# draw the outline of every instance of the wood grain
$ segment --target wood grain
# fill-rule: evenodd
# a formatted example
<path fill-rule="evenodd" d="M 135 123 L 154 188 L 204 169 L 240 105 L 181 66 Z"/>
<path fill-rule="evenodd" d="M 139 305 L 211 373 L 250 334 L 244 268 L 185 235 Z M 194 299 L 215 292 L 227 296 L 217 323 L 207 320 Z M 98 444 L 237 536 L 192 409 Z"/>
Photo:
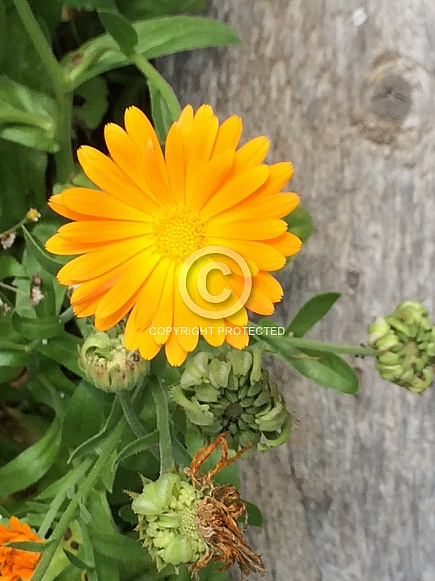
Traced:
<path fill-rule="evenodd" d="M 271 139 L 269 162 L 292 160 L 297 172 L 290 187 L 301 194 L 303 204 L 312 212 L 317 230 L 291 270 L 280 274 L 287 291 L 275 319 L 284 323 L 307 298 L 320 291 L 339 290 L 343 296 L 325 321 L 311 334 L 313 338 L 358 344 L 366 339 L 365 327 L 373 315 L 386 314 L 402 299 L 421 299 L 434 314 L 435 124 L 434 90 L 435 4 L 429 0 L 237 0 L 216 0 L 208 12 L 235 27 L 244 41 L 240 47 L 199 51 L 160 61 L 161 69 L 184 103 L 212 103 L 221 119 L 236 113 L 244 118 L 244 140 L 263 133 Z M 299 423 L 289 444 L 267 454 L 258 454 L 243 463 L 244 497 L 254 499 L 263 510 L 266 525 L 262 532 L 250 531 L 251 542 L 263 554 L 268 570 L 267 581 L 435 581 L 435 391 L 418 398 L 377 378 L 370 360 L 353 360 L 362 381 L 358 397 L 339 395 L 300 379 L 278 362 L 272 368 Z"/>

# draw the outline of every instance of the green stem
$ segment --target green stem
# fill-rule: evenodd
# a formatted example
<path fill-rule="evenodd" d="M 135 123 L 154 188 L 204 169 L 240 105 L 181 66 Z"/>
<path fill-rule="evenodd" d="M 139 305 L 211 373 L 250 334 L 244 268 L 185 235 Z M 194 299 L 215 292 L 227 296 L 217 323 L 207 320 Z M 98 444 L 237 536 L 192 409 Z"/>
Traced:
<path fill-rule="evenodd" d="M 67 482 L 61 488 L 54 498 L 50 505 L 50 507 L 45 516 L 39 528 L 38 533 L 39 537 L 45 537 L 61 507 L 68 493 L 77 483 L 87 471 L 92 464 L 92 460 L 88 457 L 84 462 L 71 472 Z"/>
<path fill-rule="evenodd" d="M 132 57 L 133 62 L 136 66 L 144 75 L 158 90 L 167 103 L 169 110 L 174 121 L 177 120 L 181 112 L 181 108 L 177 98 L 174 92 L 170 86 L 153 66 L 149 62 L 146 58 L 139 54 L 137 54 Z"/>
<path fill-rule="evenodd" d="M 150 380 L 151 387 L 156 409 L 157 428 L 159 432 L 160 464 L 160 475 L 167 473 L 172 471 L 174 466 L 173 453 L 167 397 L 158 378 L 154 375 Z"/>
<path fill-rule="evenodd" d="M 123 415 L 120 421 L 106 441 L 103 444 L 99 456 L 94 465 L 73 498 L 55 527 L 49 539 L 53 541 L 44 552 L 42 557 L 32 577 L 32 581 L 42 581 L 57 548 L 75 515 L 80 503 L 84 502 L 89 494 L 95 486 L 102 472 L 119 442 L 123 432 L 126 427 L 126 421 Z"/>
<path fill-rule="evenodd" d="M 126 419 L 130 427 L 137 438 L 141 438 L 147 435 L 147 432 L 137 416 L 133 407 L 131 398 L 129 392 L 123 390 L 119 391 L 117 395 L 120 402 Z"/>
<path fill-rule="evenodd" d="M 59 315 L 59 319 L 62 324 L 65 324 L 74 318 L 74 314 L 72 305 Z"/>
<path fill-rule="evenodd" d="M 372 348 L 361 346 L 354 346 L 330 343 L 319 341 L 315 341 L 299 338 L 295 338 L 286 336 L 286 344 L 290 344 L 297 348 L 319 351 L 362 356 L 374 356 L 375 352 Z"/>
<path fill-rule="evenodd" d="M 60 182 L 67 183 L 74 172 L 74 162 L 71 147 L 71 120 L 72 98 L 68 91 L 68 87 L 61 67 L 53 53 L 50 46 L 35 17 L 27 1 L 28 0 L 12 0 L 24 27 L 26 30 L 51 80 L 53 87 L 57 105 L 56 137 L 60 148 L 56 156 L 57 177 Z"/>
<path fill-rule="evenodd" d="M 8 341 L 5 341 L 1 340 L 0 343 L 0 350 L 5 349 L 13 350 L 14 351 L 18 351 L 29 352 L 29 349 L 27 345 L 20 344 Z"/>
<path fill-rule="evenodd" d="M 27 295 L 29 294 L 25 291 L 21 289 L 19 289 L 13 286 L 6 283 L 0 282 L 0 287 L 14 292 L 18 294 L 22 294 Z"/>

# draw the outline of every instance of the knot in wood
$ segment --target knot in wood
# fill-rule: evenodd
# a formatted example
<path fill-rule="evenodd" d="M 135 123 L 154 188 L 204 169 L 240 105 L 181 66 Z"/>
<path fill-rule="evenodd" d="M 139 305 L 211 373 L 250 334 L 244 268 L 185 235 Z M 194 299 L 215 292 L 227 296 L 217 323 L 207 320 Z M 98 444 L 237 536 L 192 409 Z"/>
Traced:
<path fill-rule="evenodd" d="M 374 113 L 383 119 L 392 121 L 399 124 L 403 122 L 411 110 L 412 102 L 412 95 L 413 89 L 410 83 L 398 75 L 390 74 L 380 79 L 381 80 L 375 86 L 372 98 L 372 105 Z"/>

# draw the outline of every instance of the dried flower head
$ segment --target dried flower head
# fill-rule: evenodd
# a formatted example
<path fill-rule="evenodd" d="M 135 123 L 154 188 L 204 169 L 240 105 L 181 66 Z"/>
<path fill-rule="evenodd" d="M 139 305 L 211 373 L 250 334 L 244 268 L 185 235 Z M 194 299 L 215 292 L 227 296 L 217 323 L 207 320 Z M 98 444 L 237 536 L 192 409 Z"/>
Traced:
<path fill-rule="evenodd" d="M 9 519 L 9 526 L 0 525 L 0 579 L 7 581 L 26 581 L 30 580 L 37 565 L 42 554 L 13 548 L 8 546 L 8 543 L 27 541 L 40 542 L 44 542 L 44 540 L 34 533 L 26 523 L 21 523 L 17 517 L 13 516 Z"/>
<path fill-rule="evenodd" d="M 143 478 L 143 489 L 140 494 L 127 492 L 133 498 L 132 509 L 137 514 L 139 523 L 136 528 L 140 538 L 154 560 L 159 571 L 168 565 L 173 565 L 177 573 L 179 565 L 187 563 L 195 581 L 200 570 L 212 561 L 223 563 L 222 571 L 237 563 L 244 577 L 250 572 L 264 573 L 264 567 L 260 556 L 253 552 L 247 544 L 238 523 L 241 517 L 246 524 L 246 509 L 235 486 L 228 484 L 219 486 L 213 482 L 213 477 L 224 468 L 238 459 L 248 446 L 229 458 L 228 449 L 225 434 L 221 434 L 209 445 L 199 449 L 195 454 L 189 468 L 178 474 L 164 474 L 155 482 Z M 199 471 L 203 464 L 219 445 L 221 449 L 221 458 L 211 470 L 204 474 Z"/>
<path fill-rule="evenodd" d="M 0 243 L 2 247 L 6 250 L 12 247 L 15 241 L 16 237 L 16 232 L 15 230 L 11 230 L 3 234 L 0 238 Z"/>
<path fill-rule="evenodd" d="M 246 524 L 246 508 L 240 497 L 239 491 L 232 484 L 216 485 L 213 481 L 213 477 L 227 466 L 237 460 L 249 446 L 244 447 L 232 457 L 228 458 L 228 447 L 225 434 L 221 434 L 209 445 L 202 448 L 196 452 L 192 460 L 188 473 L 195 488 L 202 491 L 203 497 L 198 506 L 196 513 L 196 523 L 197 529 L 205 541 L 206 549 L 205 555 L 189 568 L 196 579 L 200 570 L 212 561 L 226 563 L 221 570 L 227 569 L 237 562 L 243 577 L 247 576 L 251 571 L 264 575 L 265 571 L 261 556 L 252 551 L 248 545 L 238 524 L 238 519 L 244 518 Z M 200 473 L 201 466 L 219 445 L 221 449 L 221 458 L 217 464 L 205 474 Z"/>

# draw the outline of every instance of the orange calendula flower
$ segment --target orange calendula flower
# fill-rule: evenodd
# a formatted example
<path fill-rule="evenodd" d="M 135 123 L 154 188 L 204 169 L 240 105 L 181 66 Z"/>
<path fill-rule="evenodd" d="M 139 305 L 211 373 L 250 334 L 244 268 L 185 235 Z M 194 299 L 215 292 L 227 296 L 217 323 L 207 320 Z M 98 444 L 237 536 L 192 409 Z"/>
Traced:
<path fill-rule="evenodd" d="M 39 542 L 44 542 L 44 540 L 31 530 L 28 524 L 22 523 L 17 517 L 13 516 L 9 520 L 9 527 L 0 525 L 0 579 L 3 581 L 26 581 L 30 580 L 37 565 L 41 557 L 41 553 L 25 551 L 6 546 L 7 543 L 28 541 Z"/>
<path fill-rule="evenodd" d="M 64 225 L 45 245 L 50 252 L 65 255 L 81 255 L 64 266 L 57 275 L 62 285 L 77 285 L 70 298 L 75 314 L 84 317 L 95 315 L 96 329 L 105 330 L 113 326 L 129 313 L 124 339 L 127 350 L 138 350 L 145 359 L 153 358 L 164 344 L 169 364 L 180 365 L 197 344 L 200 333 L 210 345 L 219 346 L 225 341 L 239 350 L 249 343 L 247 310 L 263 315 L 270 315 L 283 293 L 280 285 L 270 273 L 284 267 L 286 257 L 298 252 L 301 246 L 299 238 L 287 231 L 287 224 L 282 218 L 296 208 L 300 199 L 295 193 L 279 193 L 294 172 L 291 163 L 263 164 L 269 145 L 266 137 L 257 137 L 238 148 L 242 127 L 242 120 L 234 115 L 220 125 L 211 107 L 203 104 L 195 114 L 188 105 L 170 128 L 163 153 L 153 128 L 146 116 L 134 106 L 125 111 L 125 130 L 114 124 L 105 125 L 105 138 L 110 157 L 87 145 L 79 149 L 78 158 L 87 176 L 101 191 L 79 187 L 70 188 L 51 198 L 50 208 L 75 222 Z"/>

